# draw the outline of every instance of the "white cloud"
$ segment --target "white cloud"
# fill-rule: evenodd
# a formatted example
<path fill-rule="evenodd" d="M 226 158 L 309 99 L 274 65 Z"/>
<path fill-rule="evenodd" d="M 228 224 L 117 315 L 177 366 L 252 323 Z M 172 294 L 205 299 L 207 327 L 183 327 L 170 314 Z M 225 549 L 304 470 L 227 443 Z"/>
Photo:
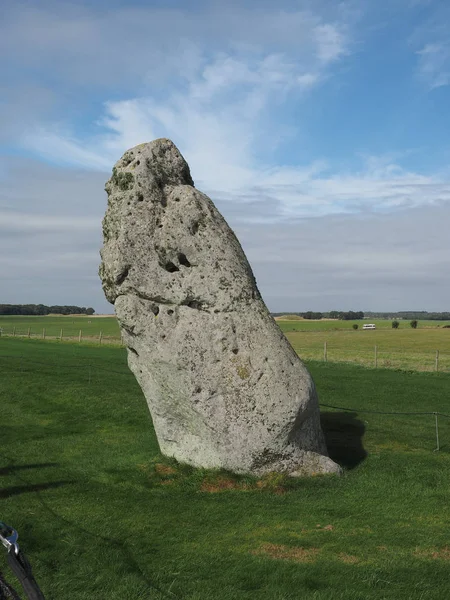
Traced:
<path fill-rule="evenodd" d="M 254 150 L 266 139 L 277 141 L 279 136 L 277 120 L 270 112 L 278 110 L 287 94 L 302 95 L 319 83 L 326 70 L 318 56 L 308 57 L 307 66 L 297 64 L 282 54 L 268 54 L 264 56 L 247 55 L 238 57 L 220 53 L 203 66 L 181 91 L 176 86 L 162 101 L 153 96 L 106 103 L 104 115 L 98 119 L 98 134 L 85 139 L 79 139 L 60 131 L 59 127 L 35 130 L 23 136 L 22 142 L 25 147 L 48 159 L 64 164 L 71 164 L 95 170 L 109 168 L 127 148 L 156 137 L 171 137 L 186 155 L 195 173 L 206 186 L 225 191 L 252 185 L 255 180 L 255 163 Z"/>
<path fill-rule="evenodd" d="M 346 53 L 346 43 L 345 38 L 339 27 L 332 24 L 323 24 L 318 26 L 315 28 L 315 32 L 318 48 L 318 56 L 323 63 L 328 63 L 336 60 Z"/>
<path fill-rule="evenodd" d="M 239 102 L 221 105 L 218 100 L 222 93 L 220 84 L 224 79 L 240 81 L 245 65 L 236 65 L 235 61 L 225 64 L 221 56 L 215 73 L 211 64 L 207 77 L 195 82 L 186 95 L 174 94 L 161 104 L 148 98 L 108 103 L 101 124 L 109 131 L 87 142 L 69 140 L 54 133 L 28 140 L 28 145 L 41 149 L 41 153 L 56 160 L 63 156 L 66 161 L 91 169 L 111 167 L 127 148 L 158 137 L 168 137 L 174 140 L 190 164 L 192 175 L 198 187 L 213 197 L 225 211 L 225 206 L 253 204 L 253 211 L 241 210 L 242 217 L 257 222 L 263 220 L 286 220 L 308 216 L 365 211 L 385 211 L 450 202 L 450 180 L 438 175 L 425 175 L 404 169 L 391 157 L 367 157 L 359 171 L 334 172 L 326 161 L 317 161 L 309 165 L 289 166 L 267 166 L 258 159 L 258 148 L 272 138 L 270 128 L 263 123 L 266 106 L 275 88 L 280 85 L 295 86 L 290 75 L 280 68 L 272 86 L 261 75 L 267 63 L 280 65 L 279 58 L 256 66 L 252 72 L 259 83 L 249 86 L 248 92 L 240 92 Z M 263 201 L 271 205 L 271 210 L 259 210 Z M 233 91 L 231 83 L 226 89 L 227 94 Z"/>
<path fill-rule="evenodd" d="M 312 4 L 307 0 L 301 0 L 290 10 L 256 3 L 248 7 L 239 4 L 205 3 L 200 11 L 188 8 L 160 8 L 136 5 L 132 2 L 105 10 L 86 5 L 46 0 L 33 4 L 17 1 L 4 9 L 0 26 L 0 53 L 11 56 L 16 64 L 41 69 L 43 65 L 52 65 L 52 76 L 71 86 L 91 84 L 98 86 L 104 85 L 118 89 L 133 82 L 143 89 L 146 85 L 163 84 L 175 76 L 189 79 L 204 63 L 204 51 L 251 52 L 256 56 L 264 53 L 275 54 L 288 52 L 300 61 L 316 53 L 323 64 L 333 61 L 344 52 L 348 45 L 348 39 L 338 6 L 332 1 Z"/>
<path fill-rule="evenodd" d="M 418 70 L 419 77 L 432 89 L 442 87 L 450 84 L 450 42 L 442 42 L 428 43 L 420 50 L 417 53 L 419 57 Z"/>

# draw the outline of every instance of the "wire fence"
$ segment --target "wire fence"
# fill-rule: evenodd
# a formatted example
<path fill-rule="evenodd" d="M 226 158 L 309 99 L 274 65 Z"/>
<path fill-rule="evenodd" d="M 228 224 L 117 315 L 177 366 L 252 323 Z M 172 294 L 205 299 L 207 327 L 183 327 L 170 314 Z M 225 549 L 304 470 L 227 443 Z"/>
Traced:
<path fill-rule="evenodd" d="M 433 451 L 440 451 L 439 424 L 438 418 L 442 417 L 450 420 L 450 414 L 436 411 L 382 411 L 367 409 L 353 409 L 346 407 L 340 407 L 323 403 L 319 403 L 321 407 L 333 409 L 351 413 L 383 415 L 398 416 L 433 416 L 434 418 L 436 439 L 436 447 Z"/>
<path fill-rule="evenodd" d="M 357 345 L 337 340 L 318 342 L 313 335 L 303 338 L 301 343 L 294 339 L 290 340 L 294 349 L 303 360 L 315 360 L 327 362 L 343 362 L 357 364 L 367 367 L 450 373 L 450 350 L 446 342 L 442 348 L 431 348 L 429 342 L 426 347 L 410 346 L 393 346 L 389 344 L 371 344 Z M 65 342 L 103 345 L 124 346 L 124 341 L 120 334 L 108 331 L 90 329 L 78 330 L 71 328 L 50 329 L 22 328 L 13 327 L 8 329 L 0 327 L 0 338 L 12 338 L 49 340 Z"/>
<path fill-rule="evenodd" d="M 98 330 L 92 328 L 88 329 L 76 329 L 73 327 L 69 327 L 57 329 L 54 327 L 40 329 L 30 327 L 26 328 L 14 327 L 8 328 L 0 327 L 0 337 L 37 339 L 44 340 L 57 340 L 70 342 L 104 344 L 123 345 L 123 340 L 120 334 L 115 334 L 110 331 Z"/>
<path fill-rule="evenodd" d="M 136 385 L 136 379 L 125 362 L 116 364 L 115 368 L 93 360 L 92 357 L 79 355 L 71 358 L 72 364 L 60 359 L 40 361 L 21 354 L 0 354 L 0 371 L 6 366 L 9 373 L 15 373 L 22 378 L 26 374 L 36 375 L 37 371 L 41 375 L 68 377 L 69 372 L 73 374 L 77 382 L 83 385 L 112 385 L 116 383 L 110 376 L 120 376 L 126 385 Z M 435 452 L 440 451 L 442 447 L 440 441 L 440 430 L 443 424 L 441 420 L 445 421 L 445 432 L 450 435 L 450 413 L 439 411 L 383 411 L 360 407 L 346 407 L 333 405 L 325 403 L 319 403 L 321 408 L 329 409 L 346 412 L 356 415 L 374 415 L 390 417 L 414 417 L 424 419 L 431 417 L 434 423 L 434 430 L 436 443 Z"/>
<path fill-rule="evenodd" d="M 372 368 L 385 368 L 450 373 L 450 351 L 447 346 L 443 349 L 429 347 L 397 346 L 378 344 L 359 346 L 353 346 L 348 343 L 341 343 L 334 339 L 331 343 L 326 341 L 322 343 L 300 344 L 293 342 L 294 349 L 301 358 L 307 360 L 316 360 L 326 362 L 344 362 L 357 364 Z"/>

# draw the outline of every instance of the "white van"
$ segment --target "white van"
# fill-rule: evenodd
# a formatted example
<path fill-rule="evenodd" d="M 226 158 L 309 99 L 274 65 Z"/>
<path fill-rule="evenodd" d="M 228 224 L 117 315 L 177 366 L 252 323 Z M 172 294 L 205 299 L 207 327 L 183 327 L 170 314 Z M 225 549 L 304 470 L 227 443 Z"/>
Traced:
<path fill-rule="evenodd" d="M 376 329 L 376 325 L 374 324 L 364 324 L 363 327 L 364 330 L 371 330 Z"/>

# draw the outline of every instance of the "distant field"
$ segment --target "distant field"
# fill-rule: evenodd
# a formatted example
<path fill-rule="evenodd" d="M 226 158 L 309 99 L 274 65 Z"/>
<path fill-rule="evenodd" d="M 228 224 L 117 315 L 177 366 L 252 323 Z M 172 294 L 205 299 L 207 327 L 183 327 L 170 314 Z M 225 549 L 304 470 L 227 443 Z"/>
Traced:
<path fill-rule="evenodd" d="M 40 317 L 32 316 L 14 316 L 0 315 L 0 327 L 3 331 L 3 335 L 12 335 L 14 328 L 16 336 L 27 336 L 30 329 L 30 338 L 42 337 L 44 328 L 46 337 L 59 337 L 62 329 L 63 333 L 63 339 L 72 338 L 78 338 L 81 329 L 83 338 L 98 338 L 101 332 L 104 339 L 108 342 L 108 338 L 115 338 L 120 339 L 120 330 L 115 316 L 107 317 L 85 316 L 44 316 Z"/>
<path fill-rule="evenodd" d="M 283 332 L 296 331 L 324 331 L 345 330 L 352 329 L 353 324 L 357 323 L 360 329 L 365 324 L 372 323 L 376 325 L 377 329 L 392 329 L 392 320 L 366 320 L 345 321 L 337 320 L 321 320 L 317 321 L 307 320 L 275 320 Z M 419 320 L 418 323 L 418 328 L 441 328 L 446 325 L 450 325 L 450 321 Z M 399 329 L 411 329 L 409 320 L 399 320 Z"/>
<path fill-rule="evenodd" d="M 380 328 L 374 331 L 352 330 L 330 331 L 286 332 L 286 336 L 295 350 L 301 358 L 315 360 L 324 360 L 324 347 L 326 341 L 327 347 L 327 360 L 331 362 L 354 362 L 367 366 L 375 366 L 375 345 L 377 349 L 377 367 L 410 369 L 428 371 L 434 370 L 436 361 L 436 351 L 439 350 L 439 361 L 438 365 L 440 371 L 450 371 L 450 329 L 402 329 L 396 330 Z"/>
<path fill-rule="evenodd" d="M 304 359 L 324 360 L 324 343 L 327 342 L 327 361 L 332 362 L 353 362 L 366 366 L 375 366 L 375 344 L 377 348 L 377 367 L 396 368 L 431 371 L 435 369 L 436 350 L 439 350 L 439 371 L 450 371 L 450 329 L 442 328 L 448 322 L 432 321 L 420 321 L 418 329 L 413 330 L 406 321 L 401 323 L 399 330 L 392 330 L 390 321 L 376 320 L 377 329 L 373 331 L 364 331 L 360 326 L 368 321 L 360 321 L 358 330 L 352 330 L 352 321 L 303 321 L 276 321 L 298 354 Z M 0 316 L 0 326 L 4 336 L 12 336 L 15 328 L 15 337 L 27 337 L 29 329 L 31 339 L 42 338 L 44 328 L 46 338 L 59 338 L 62 329 L 64 341 L 78 342 L 80 330 L 84 341 L 98 343 L 101 331 L 103 343 L 120 344 L 120 331 L 115 317 L 64 316 L 60 317 L 20 317 Z"/>

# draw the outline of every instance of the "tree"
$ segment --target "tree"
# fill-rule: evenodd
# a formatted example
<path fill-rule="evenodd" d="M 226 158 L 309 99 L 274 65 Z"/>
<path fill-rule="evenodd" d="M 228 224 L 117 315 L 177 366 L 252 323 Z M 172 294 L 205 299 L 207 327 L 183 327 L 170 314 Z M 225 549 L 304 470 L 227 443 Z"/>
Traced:
<path fill-rule="evenodd" d="M 96 312 L 95 311 L 92 307 L 88 307 L 86 310 L 86 315 L 92 315 Z"/>
<path fill-rule="evenodd" d="M 302 315 L 304 319 L 313 320 L 319 320 L 323 318 L 323 314 L 319 312 L 308 311 Z"/>
<path fill-rule="evenodd" d="M 356 330 L 358 329 L 359 325 L 356 323 L 355 322 L 352 326 L 353 329 Z"/>
<path fill-rule="evenodd" d="M 399 322 L 397 320 L 393 320 L 395 321 L 392 321 L 392 328 L 394 329 L 398 329 L 399 327 Z"/>
<path fill-rule="evenodd" d="M 416 329 L 418 325 L 418 321 L 417 320 L 413 320 L 410 322 L 410 326 L 414 329 Z"/>
<path fill-rule="evenodd" d="M 350 320 L 363 319 L 364 317 L 364 312 L 360 311 L 350 311 L 346 312 L 342 312 L 339 314 L 339 318 L 343 320 Z"/>

